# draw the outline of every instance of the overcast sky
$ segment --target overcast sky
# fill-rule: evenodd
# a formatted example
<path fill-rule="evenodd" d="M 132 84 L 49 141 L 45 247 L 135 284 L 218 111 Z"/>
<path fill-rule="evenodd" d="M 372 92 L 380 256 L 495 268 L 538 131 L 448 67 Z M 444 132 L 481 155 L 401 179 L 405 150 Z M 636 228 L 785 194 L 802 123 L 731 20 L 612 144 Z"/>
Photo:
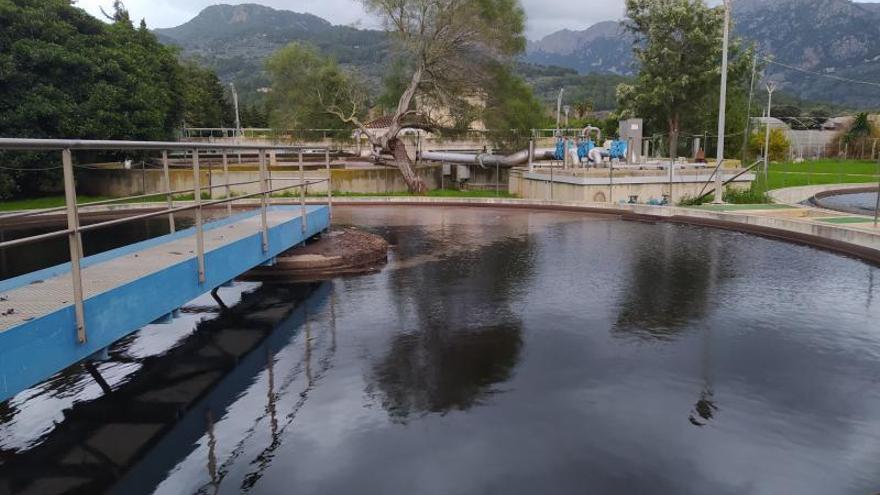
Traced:
<path fill-rule="evenodd" d="M 145 18 L 150 28 L 171 27 L 185 23 L 206 6 L 219 3 L 235 4 L 244 3 L 258 3 L 276 8 L 315 14 L 337 24 L 354 25 L 364 27 L 374 27 L 376 23 L 363 10 L 359 1 L 355 0 L 252 0 L 248 1 L 228 0 L 123 0 L 135 21 Z M 527 36 L 532 40 L 564 28 L 581 30 L 597 22 L 605 20 L 616 20 L 622 17 L 624 0 L 521 0 L 528 14 Z M 113 0 L 78 0 L 77 4 L 94 15 L 100 16 L 100 7 L 110 10 Z"/>

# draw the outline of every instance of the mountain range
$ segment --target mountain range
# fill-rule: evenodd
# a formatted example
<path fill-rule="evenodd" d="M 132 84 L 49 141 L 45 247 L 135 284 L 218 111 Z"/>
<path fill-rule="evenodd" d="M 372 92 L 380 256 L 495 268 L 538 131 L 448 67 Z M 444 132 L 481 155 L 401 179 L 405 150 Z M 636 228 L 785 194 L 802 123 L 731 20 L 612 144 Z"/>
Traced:
<path fill-rule="evenodd" d="M 785 65 L 767 64 L 765 78 L 773 80 L 788 94 L 809 101 L 823 101 L 839 105 L 880 107 L 880 89 L 874 86 L 845 83 L 836 78 L 880 81 L 880 3 L 859 3 L 848 0 L 735 0 L 733 4 L 734 35 L 756 44 L 760 56 Z M 580 31 L 563 30 L 529 43 L 525 60 L 532 63 L 556 65 L 575 69 L 582 73 L 612 73 L 631 76 L 636 70 L 631 51 L 633 37 L 617 22 L 602 22 Z"/>
<path fill-rule="evenodd" d="M 857 3 L 850 0 L 734 0 L 734 34 L 756 44 L 761 55 L 784 65 L 770 64 L 766 66 L 765 76 L 777 82 L 786 94 L 808 101 L 823 101 L 840 106 L 879 108 L 880 90 L 875 86 L 842 82 L 839 78 L 880 81 L 880 3 Z M 390 41 L 385 32 L 334 25 L 317 16 L 274 9 L 259 5 L 212 5 L 182 26 L 154 31 L 162 42 L 180 47 L 183 56 L 195 59 L 217 71 L 223 81 L 235 81 L 245 96 L 268 84 L 263 70 L 264 58 L 291 41 L 309 42 L 344 65 L 358 70 L 370 81 L 378 83 L 393 55 Z M 524 74 L 543 97 L 548 98 L 561 86 L 575 86 L 587 80 L 592 81 L 607 100 L 614 100 L 607 87 L 637 71 L 632 56 L 632 38 L 617 21 L 597 23 L 581 31 L 561 30 L 528 44 L 523 60 Z"/>

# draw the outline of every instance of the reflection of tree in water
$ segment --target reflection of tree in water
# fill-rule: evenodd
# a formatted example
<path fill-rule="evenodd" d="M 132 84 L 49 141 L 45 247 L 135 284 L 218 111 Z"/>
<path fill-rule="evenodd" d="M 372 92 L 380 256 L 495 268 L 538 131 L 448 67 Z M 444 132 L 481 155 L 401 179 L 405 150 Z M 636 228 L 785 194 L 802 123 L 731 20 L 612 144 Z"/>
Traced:
<path fill-rule="evenodd" d="M 709 305 L 711 292 L 723 278 L 720 262 L 728 254 L 723 248 L 718 232 L 692 230 L 689 234 L 696 233 L 708 235 L 675 236 L 679 229 L 664 226 L 661 239 L 653 238 L 633 251 L 635 258 L 631 268 L 631 281 L 624 291 L 623 300 L 614 331 L 618 335 L 634 336 L 641 339 L 664 340 L 672 339 L 691 322 L 705 318 Z M 704 325 L 701 329 L 702 349 L 700 353 L 702 389 L 697 400 L 690 409 L 688 420 L 693 426 L 704 427 L 716 418 L 719 409 L 714 395 L 712 373 L 712 336 L 710 327 Z"/>
<path fill-rule="evenodd" d="M 414 413 L 443 413 L 453 410 L 466 410 L 478 404 L 480 400 L 496 391 L 493 386 L 510 378 L 519 358 L 522 345 L 521 328 L 515 325 L 503 324 L 492 327 L 452 330 L 444 326 L 424 328 L 418 333 L 401 335 L 394 338 L 386 356 L 374 366 L 372 378 L 381 392 L 381 403 L 392 418 L 402 420 Z"/>
<path fill-rule="evenodd" d="M 715 414 L 719 409 L 715 404 L 714 395 L 711 388 L 706 388 L 701 394 L 700 398 L 695 405 L 688 418 L 691 423 L 696 426 L 701 427 L 705 426 L 714 418 Z"/>
<path fill-rule="evenodd" d="M 513 308 L 521 289 L 532 275 L 535 245 L 528 236 L 520 233 L 483 231 L 476 240 L 471 232 L 463 232 L 464 226 L 444 226 L 445 241 L 456 240 L 460 243 L 453 255 L 434 262 L 424 263 L 391 273 L 394 301 L 400 315 L 417 319 L 406 324 L 417 329 L 394 335 L 386 354 L 374 364 L 368 376 L 368 393 L 377 397 L 393 419 L 403 422 L 412 415 L 470 409 L 498 390 L 497 385 L 510 379 L 519 360 L 523 343 L 521 322 Z M 425 245 L 424 240 L 412 235 L 397 237 L 402 244 Z"/>
<path fill-rule="evenodd" d="M 623 290 L 619 314 L 613 330 L 619 335 L 628 335 L 640 338 L 665 340 L 673 338 L 688 322 L 705 317 L 711 290 L 719 280 L 718 257 L 722 256 L 716 239 L 699 237 L 696 242 L 687 242 L 694 237 L 675 238 L 676 230 L 670 227 L 663 233 L 664 237 L 657 242 L 641 244 L 632 251 L 635 258 L 630 269 L 630 280 Z"/>

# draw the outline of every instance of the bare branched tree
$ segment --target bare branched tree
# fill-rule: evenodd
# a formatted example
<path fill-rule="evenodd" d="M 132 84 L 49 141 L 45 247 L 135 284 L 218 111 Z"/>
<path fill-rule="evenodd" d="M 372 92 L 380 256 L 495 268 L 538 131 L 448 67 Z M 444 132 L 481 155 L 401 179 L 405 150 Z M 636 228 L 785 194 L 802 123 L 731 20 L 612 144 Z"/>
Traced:
<path fill-rule="evenodd" d="M 368 11 L 378 16 L 386 29 L 394 36 L 400 50 L 411 66 L 409 82 L 403 91 L 388 127 L 379 132 L 366 128 L 357 116 L 363 109 L 357 107 L 359 99 L 349 97 L 347 107 L 331 107 L 334 114 L 359 128 L 369 139 L 376 156 L 390 155 L 390 161 L 398 167 L 412 192 L 426 193 L 426 186 L 417 175 L 404 143 L 399 137 L 401 131 L 416 115 L 416 101 L 421 105 L 446 108 L 460 107 L 462 101 L 480 96 L 492 78 L 492 66 L 524 50 L 524 12 L 518 0 L 363 0 Z"/>

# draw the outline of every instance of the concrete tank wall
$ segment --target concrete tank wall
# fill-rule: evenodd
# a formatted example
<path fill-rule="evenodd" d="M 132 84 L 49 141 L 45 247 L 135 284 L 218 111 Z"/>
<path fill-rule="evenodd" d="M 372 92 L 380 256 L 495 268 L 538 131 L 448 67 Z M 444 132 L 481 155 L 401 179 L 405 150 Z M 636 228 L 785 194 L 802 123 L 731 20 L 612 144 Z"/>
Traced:
<path fill-rule="evenodd" d="M 80 194 L 98 196 L 121 197 L 166 192 L 163 170 L 159 169 L 133 170 L 114 168 L 91 168 L 78 171 L 77 189 Z M 332 191 L 347 193 L 387 193 L 407 191 L 407 186 L 398 170 L 394 168 L 359 168 L 355 169 L 332 169 Z M 299 183 L 299 171 L 287 169 L 283 170 L 271 170 L 270 190 Z M 185 169 L 174 169 L 169 172 L 172 190 L 188 190 L 194 187 L 193 171 Z M 416 171 L 430 189 L 440 188 L 440 166 L 418 167 Z M 229 184 L 259 181 L 259 171 L 251 169 L 231 169 L 229 173 Z M 226 177 L 222 170 L 210 170 L 202 169 L 200 175 L 200 182 L 203 188 L 211 185 L 225 185 Z M 260 190 L 259 183 L 231 186 L 232 195 L 256 194 Z M 305 177 L 307 182 L 326 180 L 327 170 L 306 170 Z M 327 193 L 327 182 L 307 186 L 309 194 Z M 213 189 L 213 198 L 225 197 L 225 187 Z M 285 194 L 298 194 L 296 189 L 290 189 Z"/>
<path fill-rule="evenodd" d="M 640 203 L 645 203 L 651 200 L 660 200 L 671 191 L 669 181 L 663 177 L 618 177 L 614 179 L 606 178 L 577 178 L 555 175 L 551 184 L 549 172 L 529 173 L 527 169 L 514 168 L 510 172 L 509 193 L 525 199 L 586 202 L 597 203 L 616 203 L 629 201 L 631 196 L 637 196 Z M 705 178 L 690 178 L 686 176 L 679 176 L 672 184 L 672 201 L 673 205 L 686 197 L 695 197 L 700 193 L 706 183 Z M 755 176 L 746 173 L 741 179 L 727 186 L 736 189 L 747 190 Z"/>
<path fill-rule="evenodd" d="M 377 194 L 395 193 L 409 190 L 400 172 L 395 168 L 384 168 L 338 169 L 332 170 L 332 184 L 334 192 Z M 416 173 L 425 183 L 429 190 L 440 188 L 441 166 L 425 166 L 416 168 Z"/>

